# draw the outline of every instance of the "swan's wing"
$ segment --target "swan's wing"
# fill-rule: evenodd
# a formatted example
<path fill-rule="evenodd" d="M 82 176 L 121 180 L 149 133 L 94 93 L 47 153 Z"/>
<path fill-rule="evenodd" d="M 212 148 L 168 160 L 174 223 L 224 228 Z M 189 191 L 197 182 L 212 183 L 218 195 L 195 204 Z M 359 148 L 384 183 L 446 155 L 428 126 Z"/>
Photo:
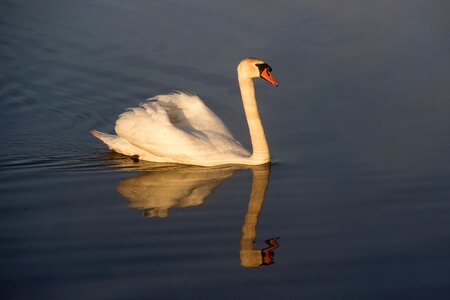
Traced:
<path fill-rule="evenodd" d="M 221 120 L 216 116 L 214 112 L 210 110 L 198 96 L 180 92 L 176 92 L 164 95 L 159 95 L 148 100 L 150 101 L 141 105 L 145 108 L 149 103 L 151 106 L 153 101 L 157 101 L 166 111 L 170 121 L 173 125 L 183 130 L 192 131 L 190 130 L 195 130 L 206 133 L 211 132 L 225 136 L 234 139 L 234 137 Z"/>
<path fill-rule="evenodd" d="M 175 93 L 155 97 L 142 104 L 140 108 L 134 108 L 122 114 L 116 122 L 116 130 L 117 134 L 135 146 L 162 158 L 168 158 L 175 162 L 185 162 L 191 159 L 195 161 L 210 156 L 229 154 L 244 156 L 249 155 L 248 151 L 238 142 L 234 138 L 219 118 L 213 112 L 208 109 L 198 97 L 182 93 Z"/>

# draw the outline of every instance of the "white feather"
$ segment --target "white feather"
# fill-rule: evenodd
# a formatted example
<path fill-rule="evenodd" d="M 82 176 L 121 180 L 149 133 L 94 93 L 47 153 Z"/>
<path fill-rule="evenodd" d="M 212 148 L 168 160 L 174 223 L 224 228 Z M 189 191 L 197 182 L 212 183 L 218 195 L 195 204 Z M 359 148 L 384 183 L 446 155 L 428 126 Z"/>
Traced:
<path fill-rule="evenodd" d="M 180 92 L 176 92 L 151 98 L 136 108 L 132 108 L 120 115 L 116 122 L 115 130 L 117 135 L 108 134 L 93 130 L 92 134 L 103 141 L 114 151 L 131 156 L 139 155 L 139 159 L 150 161 L 188 164 L 208 166 L 228 164 L 244 164 L 253 165 L 266 163 L 270 161 L 270 155 L 254 97 L 254 87 L 251 79 L 259 75 L 257 65 L 263 62 L 254 58 L 243 60 L 238 68 L 239 80 L 246 114 L 249 125 L 254 152 L 252 156 L 233 136 L 223 123 L 203 102 L 198 96 Z"/>

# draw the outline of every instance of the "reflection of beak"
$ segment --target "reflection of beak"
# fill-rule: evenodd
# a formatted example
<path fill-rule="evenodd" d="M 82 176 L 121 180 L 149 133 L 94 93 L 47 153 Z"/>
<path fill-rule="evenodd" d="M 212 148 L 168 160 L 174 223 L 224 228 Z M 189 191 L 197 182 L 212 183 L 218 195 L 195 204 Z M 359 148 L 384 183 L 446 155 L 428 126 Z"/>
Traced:
<path fill-rule="evenodd" d="M 262 265 L 269 265 L 274 263 L 274 251 L 267 250 L 263 250 L 261 251 L 262 257 Z"/>
<path fill-rule="evenodd" d="M 268 70 L 266 67 L 261 74 L 261 77 L 267 81 L 269 82 L 276 87 L 280 86 L 279 85 L 278 81 L 276 80 Z"/>
<path fill-rule="evenodd" d="M 262 260 L 262 265 L 269 265 L 274 263 L 274 250 L 278 248 L 279 246 L 279 242 L 278 244 L 279 237 L 274 237 L 276 238 L 272 238 L 265 241 L 269 246 L 261 250 Z"/>

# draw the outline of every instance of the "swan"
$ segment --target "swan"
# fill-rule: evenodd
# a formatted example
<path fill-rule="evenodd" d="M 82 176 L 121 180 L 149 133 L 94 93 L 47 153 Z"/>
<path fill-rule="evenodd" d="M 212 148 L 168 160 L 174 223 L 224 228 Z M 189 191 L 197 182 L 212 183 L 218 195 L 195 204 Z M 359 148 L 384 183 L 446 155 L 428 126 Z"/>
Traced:
<path fill-rule="evenodd" d="M 240 62 L 237 68 L 238 79 L 243 105 L 249 129 L 253 153 L 245 149 L 233 136 L 224 124 L 203 102 L 198 96 L 181 92 L 175 92 L 164 95 L 159 95 L 149 99 L 136 108 L 132 108 L 120 115 L 116 122 L 115 130 L 117 135 L 109 134 L 94 130 L 90 132 L 108 145 L 111 150 L 138 159 L 147 161 L 205 166 L 212 166 L 232 164 L 249 165 L 258 165 L 270 163 L 270 153 L 257 105 L 255 97 L 253 78 L 262 78 L 275 86 L 279 85 L 277 81 L 271 74 L 272 68 L 262 60 L 255 58 L 246 58 Z"/>

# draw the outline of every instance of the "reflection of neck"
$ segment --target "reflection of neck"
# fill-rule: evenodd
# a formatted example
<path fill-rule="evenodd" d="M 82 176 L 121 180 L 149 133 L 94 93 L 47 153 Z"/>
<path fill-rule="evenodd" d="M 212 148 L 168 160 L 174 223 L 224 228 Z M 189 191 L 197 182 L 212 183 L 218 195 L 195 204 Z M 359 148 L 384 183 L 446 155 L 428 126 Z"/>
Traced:
<path fill-rule="evenodd" d="M 270 156 L 269 149 L 263 127 L 260 117 L 256 101 L 254 87 L 252 79 L 248 77 L 243 76 L 239 76 L 239 84 L 245 113 L 249 129 L 253 151 L 251 159 L 255 164 L 262 164 L 266 163 L 270 161 Z"/>
<path fill-rule="evenodd" d="M 248 210 L 244 222 L 242 229 L 242 238 L 240 244 L 240 249 L 241 265 L 246 267 L 257 266 L 261 265 L 261 251 L 254 248 L 254 243 L 256 236 L 256 226 L 258 221 L 258 217 L 263 203 L 269 180 L 270 169 L 268 165 L 264 165 L 252 168 L 253 178 L 252 185 L 252 189 L 248 206 Z"/>

